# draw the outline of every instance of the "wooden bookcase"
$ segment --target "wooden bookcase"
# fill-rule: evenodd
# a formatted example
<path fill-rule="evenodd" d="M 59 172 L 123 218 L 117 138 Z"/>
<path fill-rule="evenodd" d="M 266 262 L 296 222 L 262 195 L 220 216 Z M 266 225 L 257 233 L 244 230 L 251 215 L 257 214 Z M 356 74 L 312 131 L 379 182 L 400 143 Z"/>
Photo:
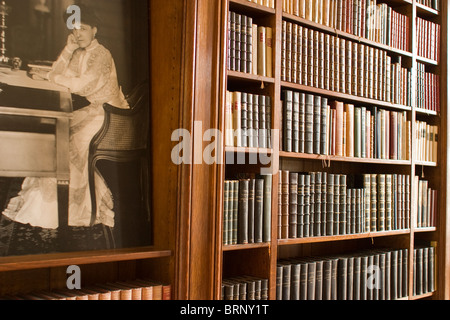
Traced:
<path fill-rule="evenodd" d="M 376 1 L 396 8 L 410 18 L 411 40 L 411 51 L 400 50 L 341 31 L 283 12 L 283 1 L 277 0 L 273 9 L 244 0 L 221 0 L 221 24 L 219 30 L 221 45 L 219 64 L 220 91 L 221 95 L 220 114 L 220 128 L 224 133 L 225 125 L 226 90 L 268 95 L 273 99 L 272 129 L 281 130 L 280 117 L 282 105 L 282 90 L 286 89 L 323 96 L 333 100 L 362 105 L 375 106 L 391 110 L 406 111 L 412 123 L 419 119 L 439 126 L 439 157 L 437 163 L 416 161 L 415 157 L 408 161 L 351 158 L 302 154 L 282 151 L 279 140 L 273 141 L 273 148 L 261 150 L 253 148 L 225 148 L 223 156 L 224 162 L 226 154 L 272 154 L 273 165 L 280 170 L 291 170 L 295 172 L 305 172 L 324 171 L 335 173 L 394 173 L 426 177 L 439 191 L 439 204 L 437 226 L 429 228 L 414 228 L 413 223 L 417 217 L 417 197 L 411 196 L 411 224 L 406 230 L 385 231 L 381 232 L 295 239 L 278 239 L 277 228 L 279 173 L 275 170 L 272 185 L 272 217 L 271 224 L 272 234 L 270 243 L 237 245 L 223 245 L 221 240 L 223 230 L 224 208 L 219 204 L 216 211 L 216 268 L 214 282 L 214 299 L 221 299 L 222 291 L 222 279 L 243 275 L 249 275 L 269 280 L 269 299 L 276 300 L 277 270 L 277 260 L 283 258 L 330 254 L 363 249 L 386 247 L 409 249 L 409 279 L 407 300 L 428 299 L 450 299 L 449 256 L 449 220 L 447 186 L 449 180 L 447 161 L 448 139 L 448 119 L 446 94 L 448 71 L 447 64 L 448 6 L 446 1 L 441 1 L 441 7 L 439 11 L 425 7 L 414 0 Z M 417 63 L 423 63 L 429 71 L 440 75 L 441 98 L 441 112 L 427 111 L 416 108 L 415 89 L 412 90 L 412 107 L 404 106 L 288 82 L 281 81 L 282 21 L 287 21 L 325 33 L 387 51 L 389 55 L 402 57 L 404 66 L 412 69 L 412 88 L 416 87 Z M 227 38 L 229 10 L 252 17 L 256 23 L 273 28 L 274 43 L 273 78 L 264 77 L 228 70 L 227 65 Z M 436 291 L 418 296 L 413 296 L 413 253 L 415 244 L 422 240 L 434 242 L 436 249 Z M 423 58 L 417 54 L 416 33 L 416 20 L 417 16 L 441 24 L 441 57 L 439 62 Z M 256 173 L 262 165 L 247 165 L 227 164 L 221 165 L 217 186 L 217 199 L 223 200 L 224 182 L 234 173 Z M 411 155 L 415 154 L 417 147 L 413 138 Z M 418 129 L 412 124 L 412 138 Z M 411 193 L 415 187 L 414 181 L 411 181 Z"/>

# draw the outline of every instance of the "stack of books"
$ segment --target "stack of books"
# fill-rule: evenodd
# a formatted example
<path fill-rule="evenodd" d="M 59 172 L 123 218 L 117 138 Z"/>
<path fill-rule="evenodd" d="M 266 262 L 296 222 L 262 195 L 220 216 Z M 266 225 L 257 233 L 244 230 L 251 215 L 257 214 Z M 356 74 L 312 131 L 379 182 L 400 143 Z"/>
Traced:
<path fill-rule="evenodd" d="M 402 66 L 402 57 L 390 57 L 387 51 L 369 46 L 358 42 L 323 33 L 319 31 L 289 22 L 283 21 L 282 26 L 282 59 L 281 80 L 298 84 L 347 94 L 402 105 L 411 106 L 411 70 Z"/>
<path fill-rule="evenodd" d="M 411 212 L 410 205 L 410 176 L 397 174 L 375 174 L 353 175 L 334 174 L 322 172 L 300 173 L 285 171 L 280 171 L 280 177 L 278 187 L 278 239 L 286 239 L 343 235 L 398 230 L 409 229 Z"/>
<path fill-rule="evenodd" d="M 226 301 L 235 300 L 239 300 L 243 301 L 248 300 L 253 301 L 268 300 L 268 279 L 263 279 L 255 277 L 249 276 L 239 276 L 241 277 L 236 277 L 224 279 L 222 283 L 222 300 L 228 300 Z"/>
<path fill-rule="evenodd" d="M 439 62 L 440 58 L 440 47 L 441 29 L 440 25 L 424 19 L 417 17 L 416 26 L 417 24 L 417 42 L 418 48 L 417 48 L 419 56 Z"/>
<path fill-rule="evenodd" d="M 273 77 L 273 30 L 271 27 L 259 26 L 253 23 L 253 18 L 245 15 L 240 14 L 229 11 L 227 51 L 228 50 L 227 60 L 228 70 L 241 72 L 256 75 L 268 77 Z"/>
<path fill-rule="evenodd" d="M 224 190 L 223 245 L 229 245 L 270 242 L 271 228 L 271 218 L 272 176 L 268 175 L 262 176 L 249 174 L 238 180 L 226 180 Z"/>
<path fill-rule="evenodd" d="M 425 64 L 421 63 L 417 63 L 417 108 L 423 109 L 440 113 L 440 75 L 429 72 L 426 72 Z"/>
<path fill-rule="evenodd" d="M 418 228 L 435 227 L 437 224 L 438 200 L 438 192 L 430 187 L 429 188 L 430 182 L 423 179 L 421 179 L 416 175 L 415 186 L 416 190 L 415 190 L 417 202 L 417 218 L 415 222 L 415 227 Z"/>
<path fill-rule="evenodd" d="M 416 142 L 416 150 L 415 154 L 416 156 L 416 160 L 420 161 L 437 163 L 438 157 L 438 149 L 439 127 L 436 125 L 431 125 L 424 121 L 416 121 L 416 134 L 415 138 Z"/>

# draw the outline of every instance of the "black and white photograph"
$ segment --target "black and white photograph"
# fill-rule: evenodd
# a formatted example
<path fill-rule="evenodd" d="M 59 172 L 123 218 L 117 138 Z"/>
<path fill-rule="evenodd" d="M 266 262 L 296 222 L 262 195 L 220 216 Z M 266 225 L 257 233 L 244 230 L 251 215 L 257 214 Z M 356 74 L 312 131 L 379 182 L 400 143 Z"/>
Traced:
<path fill-rule="evenodd" d="M 0 5 L 0 257 L 128 248 L 152 245 L 152 216 L 149 196 L 150 162 L 149 131 L 150 121 L 148 0 L 1 0 Z"/>

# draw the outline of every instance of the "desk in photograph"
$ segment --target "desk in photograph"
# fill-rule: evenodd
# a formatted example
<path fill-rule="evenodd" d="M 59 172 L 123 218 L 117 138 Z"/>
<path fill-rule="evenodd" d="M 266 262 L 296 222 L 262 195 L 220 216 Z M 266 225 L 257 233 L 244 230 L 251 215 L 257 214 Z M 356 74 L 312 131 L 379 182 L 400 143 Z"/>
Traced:
<path fill-rule="evenodd" d="M 69 132 L 72 109 L 72 97 L 68 90 L 45 81 L 31 80 L 24 71 L 14 71 L 0 68 L 0 176 L 7 177 L 55 177 L 58 183 L 59 227 L 65 227 L 68 223 L 68 188 L 70 176 L 69 165 Z"/>

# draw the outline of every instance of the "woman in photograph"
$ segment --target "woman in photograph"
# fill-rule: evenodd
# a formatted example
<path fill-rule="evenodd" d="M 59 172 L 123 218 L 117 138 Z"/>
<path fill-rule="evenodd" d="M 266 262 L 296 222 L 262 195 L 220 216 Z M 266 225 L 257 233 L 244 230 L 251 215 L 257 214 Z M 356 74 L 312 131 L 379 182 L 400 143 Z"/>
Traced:
<path fill-rule="evenodd" d="M 118 82 L 115 64 L 110 52 L 97 41 L 96 37 L 99 25 L 99 20 L 96 14 L 89 8 L 80 6 L 81 12 L 81 25 L 79 29 L 75 28 L 69 36 L 65 47 L 49 73 L 32 74 L 67 88 L 74 94 L 84 97 L 89 101 L 89 105 L 73 112 L 70 125 L 70 174 L 69 197 L 69 227 L 91 227 L 91 203 L 88 179 L 88 160 L 89 146 L 92 139 L 102 126 L 104 119 L 103 103 L 108 103 L 115 107 L 125 109 L 129 108 Z M 11 199 L 3 215 L 16 222 L 46 229 L 58 229 L 58 219 L 57 182 L 54 178 L 31 178 L 25 178 L 20 192 L 17 197 Z M 97 215 L 94 225 L 101 224 L 110 227 L 114 227 L 114 218 L 112 194 L 102 177 L 96 172 Z M 64 23 L 70 17 L 67 13 Z"/>

